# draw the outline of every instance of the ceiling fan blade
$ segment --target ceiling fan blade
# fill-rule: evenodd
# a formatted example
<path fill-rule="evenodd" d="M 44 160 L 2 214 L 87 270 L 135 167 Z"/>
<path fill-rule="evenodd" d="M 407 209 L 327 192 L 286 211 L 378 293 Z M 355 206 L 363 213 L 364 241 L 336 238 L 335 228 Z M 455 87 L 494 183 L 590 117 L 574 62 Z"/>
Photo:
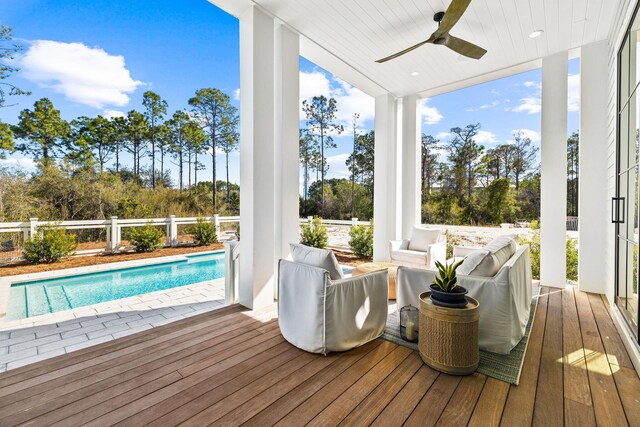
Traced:
<path fill-rule="evenodd" d="M 452 29 L 462 16 L 470 4 L 471 0 L 452 0 L 452 1 L 447 9 L 441 22 L 440 23 L 438 28 L 434 34 L 436 34 L 439 36 L 449 32 Z"/>
<path fill-rule="evenodd" d="M 475 59 L 480 59 L 487 51 L 484 49 L 467 41 L 448 35 L 445 42 L 443 44 L 461 55 Z"/>
<path fill-rule="evenodd" d="M 383 63 L 396 58 L 403 55 L 424 45 L 425 44 L 432 42 L 432 38 L 430 38 L 426 40 L 408 48 L 389 56 L 378 60 L 375 62 L 379 63 Z"/>

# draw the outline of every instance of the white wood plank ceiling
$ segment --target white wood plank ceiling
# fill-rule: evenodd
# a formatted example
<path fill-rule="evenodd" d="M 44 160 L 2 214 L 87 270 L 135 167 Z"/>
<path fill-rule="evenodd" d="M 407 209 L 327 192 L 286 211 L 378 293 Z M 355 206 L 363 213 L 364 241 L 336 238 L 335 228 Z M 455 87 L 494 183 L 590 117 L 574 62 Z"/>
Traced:
<path fill-rule="evenodd" d="M 463 17 L 450 33 L 472 42 L 489 51 L 480 61 L 463 59 L 457 54 L 442 46 L 426 45 L 399 58 L 380 65 L 374 61 L 424 40 L 436 29 L 437 23 L 433 21 L 433 14 L 446 10 L 450 0 L 252 0 L 258 5 L 390 92 L 399 96 L 426 91 L 532 61 L 562 50 L 568 50 L 606 38 L 616 9 L 620 0 L 473 0 Z M 544 34 L 534 40 L 528 35 L 535 30 L 544 30 Z M 419 76 L 410 76 L 416 70 Z"/>

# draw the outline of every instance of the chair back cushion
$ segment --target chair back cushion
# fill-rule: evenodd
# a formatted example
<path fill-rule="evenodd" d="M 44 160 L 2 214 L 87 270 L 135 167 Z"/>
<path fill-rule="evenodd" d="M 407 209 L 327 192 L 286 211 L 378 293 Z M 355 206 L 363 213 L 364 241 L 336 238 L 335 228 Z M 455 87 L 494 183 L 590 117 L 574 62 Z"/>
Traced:
<path fill-rule="evenodd" d="M 429 246 L 433 244 L 438 242 L 443 233 L 443 229 L 429 229 L 421 227 L 415 226 L 413 229 L 411 238 L 409 244 L 409 249 L 414 251 L 429 252 Z"/>
<path fill-rule="evenodd" d="M 499 236 L 483 248 L 475 251 L 468 255 L 463 262 L 457 269 L 457 273 L 463 275 L 479 276 L 484 277 L 493 277 L 500 269 L 515 253 L 517 249 L 517 245 L 513 237 L 508 236 Z"/>
<path fill-rule="evenodd" d="M 291 243 L 290 247 L 292 258 L 294 262 L 321 268 L 328 271 L 329 275 L 332 280 L 338 280 L 344 278 L 344 276 L 335 256 L 331 250 L 321 249 L 310 247 L 304 245 Z"/>

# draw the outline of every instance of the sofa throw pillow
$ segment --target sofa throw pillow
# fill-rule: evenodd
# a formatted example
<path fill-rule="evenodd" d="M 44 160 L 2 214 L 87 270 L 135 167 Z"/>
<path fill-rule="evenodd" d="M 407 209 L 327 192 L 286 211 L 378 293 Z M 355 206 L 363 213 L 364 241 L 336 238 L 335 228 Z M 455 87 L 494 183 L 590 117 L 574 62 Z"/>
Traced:
<path fill-rule="evenodd" d="M 479 249 L 472 252 L 465 257 L 462 263 L 456 270 L 458 275 L 473 275 L 472 273 L 485 258 L 485 257 L 490 256 L 490 252 L 484 249 Z"/>
<path fill-rule="evenodd" d="M 474 252 L 467 257 L 457 270 L 459 274 L 486 277 L 493 277 L 502 267 L 515 253 L 517 249 L 517 244 L 512 236 L 499 236 L 483 248 Z"/>
<path fill-rule="evenodd" d="M 415 226 L 413 229 L 411 238 L 409 244 L 409 249 L 415 251 L 426 252 L 429 250 L 429 246 L 433 244 L 438 242 L 440 238 L 443 233 L 443 229 L 429 229 Z"/>
<path fill-rule="evenodd" d="M 290 246 L 291 253 L 293 261 L 299 263 L 324 269 L 328 271 L 331 279 L 336 280 L 344 278 L 344 276 L 335 256 L 331 250 L 321 249 L 310 247 L 304 245 L 291 243 Z"/>

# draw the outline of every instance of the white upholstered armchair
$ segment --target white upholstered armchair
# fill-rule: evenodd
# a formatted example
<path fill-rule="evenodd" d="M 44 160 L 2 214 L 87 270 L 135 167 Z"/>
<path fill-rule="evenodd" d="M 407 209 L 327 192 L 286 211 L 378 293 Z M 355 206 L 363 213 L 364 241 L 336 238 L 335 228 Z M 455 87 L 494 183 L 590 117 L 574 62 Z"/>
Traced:
<path fill-rule="evenodd" d="M 395 240 L 390 242 L 390 257 L 392 263 L 404 266 L 417 268 L 428 269 L 435 268 L 435 261 L 446 262 L 446 237 L 443 233 L 443 229 L 431 229 L 415 226 L 412 232 L 411 239 Z"/>
<path fill-rule="evenodd" d="M 297 347 L 310 352 L 324 354 L 335 351 L 344 351 L 360 346 L 382 335 L 387 318 L 388 274 L 386 269 L 369 273 L 355 277 L 344 278 L 332 252 L 298 245 L 291 245 L 293 261 L 280 260 L 278 280 L 278 313 L 280 330 L 286 340 Z"/>

